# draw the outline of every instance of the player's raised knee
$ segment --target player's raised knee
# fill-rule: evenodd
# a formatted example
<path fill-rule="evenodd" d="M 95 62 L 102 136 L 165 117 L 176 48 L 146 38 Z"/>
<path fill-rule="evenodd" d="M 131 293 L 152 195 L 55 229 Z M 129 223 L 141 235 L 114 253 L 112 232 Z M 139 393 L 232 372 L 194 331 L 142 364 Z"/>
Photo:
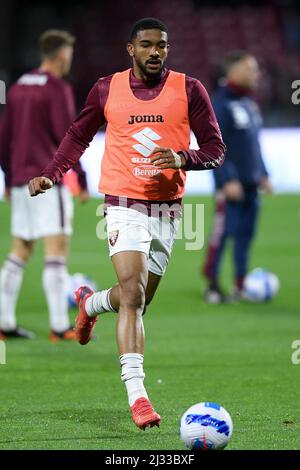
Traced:
<path fill-rule="evenodd" d="M 120 296 L 120 304 L 126 307 L 134 308 L 135 310 L 143 312 L 145 305 L 145 288 L 141 282 L 128 281 L 119 288 L 121 289 Z"/>

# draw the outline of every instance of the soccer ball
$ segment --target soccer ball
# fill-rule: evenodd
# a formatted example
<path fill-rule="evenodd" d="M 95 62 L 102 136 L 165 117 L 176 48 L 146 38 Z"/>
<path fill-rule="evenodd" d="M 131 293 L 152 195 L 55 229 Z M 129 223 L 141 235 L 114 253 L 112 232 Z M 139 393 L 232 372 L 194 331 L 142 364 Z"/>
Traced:
<path fill-rule="evenodd" d="M 231 418 L 228 412 L 221 406 L 215 403 L 207 402 L 201 402 L 190 407 L 183 415 L 180 421 L 180 437 L 187 447 L 188 449 L 197 450 L 219 450 L 225 448 L 232 436 L 233 426 Z"/>
<path fill-rule="evenodd" d="M 260 268 L 256 268 L 247 274 L 244 283 L 243 292 L 246 299 L 255 302 L 265 302 L 273 298 L 277 294 L 280 285 L 278 277 L 274 274 L 264 269 Z"/>
<path fill-rule="evenodd" d="M 94 281 L 86 275 L 82 273 L 77 273 L 73 274 L 70 274 L 68 280 L 67 294 L 68 304 L 69 308 L 73 308 L 77 307 L 76 301 L 75 300 L 74 291 L 78 289 L 81 285 L 85 285 L 89 287 L 94 291 L 97 291 L 98 289 L 96 282 Z"/>

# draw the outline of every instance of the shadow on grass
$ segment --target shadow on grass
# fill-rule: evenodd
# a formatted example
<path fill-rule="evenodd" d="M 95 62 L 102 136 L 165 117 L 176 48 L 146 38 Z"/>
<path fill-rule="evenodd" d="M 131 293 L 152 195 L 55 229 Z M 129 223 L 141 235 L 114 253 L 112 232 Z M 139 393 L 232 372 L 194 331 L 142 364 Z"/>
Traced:
<path fill-rule="evenodd" d="M 111 441 L 122 442 L 125 437 L 134 444 L 138 436 L 145 438 L 146 435 L 136 428 L 130 417 L 130 414 L 126 408 L 119 409 L 111 408 L 107 409 L 93 408 L 84 408 L 80 410 L 65 408 L 61 410 L 44 410 L 0 415 L 0 422 L 5 426 L 6 421 L 12 422 L 17 419 L 23 430 L 25 429 L 27 434 L 23 431 L 19 438 L 16 434 L 10 438 L 0 439 L 0 448 L 4 449 L 4 445 L 21 444 L 23 448 L 25 443 L 61 442 L 85 442 L 89 441 L 93 445 Z M 57 423 L 63 421 L 69 427 L 65 430 Z M 53 431 L 51 435 L 45 435 L 49 428 L 58 431 Z M 85 425 L 86 423 L 89 427 L 89 431 L 84 428 L 79 425 Z M 173 434 L 166 429 L 164 436 Z M 90 431 L 91 435 L 87 435 Z"/>
<path fill-rule="evenodd" d="M 70 437 L 42 438 L 30 439 L 30 438 L 6 440 L 0 440 L 0 445 L 5 444 L 14 444 L 30 442 L 58 442 L 79 441 L 77 442 L 84 441 L 88 441 L 94 443 L 98 441 L 103 441 L 115 439 L 119 441 L 124 438 L 124 435 L 118 434 L 120 435 L 112 434 L 111 435 L 101 436 L 100 435 L 91 437 L 81 437 L 83 436 L 77 437 Z"/>
<path fill-rule="evenodd" d="M 44 410 L 23 412 L 4 414 L 0 415 L 0 421 L 3 423 L 7 418 L 11 422 L 14 418 L 19 420 L 28 418 L 31 422 L 36 417 L 47 419 L 48 418 L 52 420 L 60 420 L 79 423 L 78 422 L 91 424 L 95 424 L 102 426 L 109 423 L 111 428 L 115 429 L 113 424 L 122 422 L 127 415 L 126 410 L 114 408 L 107 409 L 93 408 L 85 408 L 83 407 L 79 409 L 74 408 L 70 409 L 65 408 L 61 410 Z"/>
<path fill-rule="evenodd" d="M 89 408 L 80 410 L 68 409 L 48 411 L 34 411 L 30 412 L 5 415 L 0 415 L 0 420 L 3 424 L 9 418 L 10 422 L 17 419 L 25 425 L 28 420 L 27 427 L 32 434 L 42 433 L 37 439 L 24 436 L 17 439 L 15 435 L 12 439 L 0 439 L 0 445 L 7 444 L 30 442 L 65 441 L 89 441 L 94 442 L 99 440 L 103 441 L 108 440 L 122 440 L 125 432 L 128 438 L 132 433 L 132 437 L 136 438 L 136 431 L 134 426 L 131 431 L 128 427 L 132 425 L 126 410 L 108 409 L 102 409 Z M 44 437 L 43 432 L 34 426 L 35 417 L 39 423 L 39 427 L 46 421 L 56 422 L 61 421 L 67 422 L 68 426 L 83 424 L 88 424 L 93 431 L 96 426 L 102 434 L 96 434 L 92 436 L 84 436 L 80 435 L 80 427 L 70 435 L 62 437 L 54 436 Z M 73 436 L 75 432 L 78 436 Z"/>

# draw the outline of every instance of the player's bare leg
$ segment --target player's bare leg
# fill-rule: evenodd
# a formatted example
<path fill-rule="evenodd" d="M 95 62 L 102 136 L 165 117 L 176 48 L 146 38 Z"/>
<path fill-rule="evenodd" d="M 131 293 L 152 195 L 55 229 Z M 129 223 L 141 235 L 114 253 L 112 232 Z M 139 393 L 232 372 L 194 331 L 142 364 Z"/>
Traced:
<path fill-rule="evenodd" d="M 128 251 L 115 254 L 111 257 L 119 281 L 119 285 L 117 290 L 119 294 L 119 311 L 117 323 L 117 339 L 120 355 L 129 352 L 144 354 L 143 337 L 141 334 L 142 316 L 145 305 L 145 296 L 148 278 L 148 263 L 147 257 L 144 253 L 132 251 Z"/>
<path fill-rule="evenodd" d="M 70 325 L 68 314 L 68 306 L 66 293 L 68 278 L 68 274 L 66 266 L 66 262 L 69 245 L 69 237 L 63 234 L 52 236 L 48 236 L 44 238 L 44 244 L 45 264 L 43 274 L 43 284 L 48 306 L 50 321 L 50 339 L 54 342 L 61 340 L 72 340 L 76 338 L 73 330 Z"/>
<path fill-rule="evenodd" d="M 161 277 L 147 271 L 148 267 L 148 260 L 144 253 L 129 251 L 113 255 L 112 260 L 120 283 L 109 289 L 94 293 L 86 286 L 80 287 L 76 292 L 76 299 L 79 306 L 79 312 L 76 322 L 75 333 L 80 344 L 87 344 L 90 340 L 98 315 L 110 311 L 119 312 L 117 323 L 117 338 L 122 368 L 122 377 L 128 390 L 129 400 L 134 421 L 142 430 L 146 427 L 160 424 L 160 418 L 154 410 L 148 399 L 143 383 L 144 327 L 142 317 L 146 310 L 146 306 L 150 303 L 160 283 Z"/>
<path fill-rule="evenodd" d="M 27 241 L 17 237 L 13 237 L 12 242 L 11 250 L 11 254 L 12 254 L 18 257 L 25 263 L 27 262 L 33 253 L 35 245 L 35 241 L 31 240 Z"/>
<path fill-rule="evenodd" d="M 98 315 L 109 311 L 114 312 L 118 312 L 120 304 L 120 288 L 118 284 L 109 289 L 94 293 L 93 294 L 86 303 L 87 312 L 89 316 Z M 147 307 L 151 301 L 154 296 L 157 289 L 161 280 L 161 276 L 159 276 L 151 272 L 148 272 L 148 278 L 146 290 L 145 295 L 145 300 L 144 315 Z"/>
<path fill-rule="evenodd" d="M 146 313 L 147 307 L 151 302 L 153 298 L 161 280 L 161 276 L 158 276 L 152 272 L 148 272 L 148 278 L 145 295 L 145 304 L 143 312 L 143 316 Z M 110 289 L 109 296 L 110 302 L 115 311 L 119 311 L 120 301 L 120 291 L 119 284 Z M 144 326 L 142 320 L 141 325 L 141 333 L 140 337 L 141 341 L 141 348 L 143 347 L 144 341 Z"/>
<path fill-rule="evenodd" d="M 117 284 L 111 288 L 94 293 L 89 289 L 85 287 L 85 291 L 86 299 L 84 303 L 84 310 L 87 312 L 81 312 L 86 322 L 88 322 L 90 328 L 93 328 L 95 324 L 95 319 L 92 323 L 87 317 L 88 315 L 92 319 L 101 314 L 109 312 L 118 312 L 120 305 L 120 286 Z M 145 296 L 145 303 L 143 315 L 146 313 L 147 306 L 149 305 L 156 291 L 161 280 L 161 277 L 151 272 L 148 272 L 148 278 Z M 91 337 L 91 331 L 87 331 L 82 334 L 88 339 Z M 142 343 L 143 341 L 143 333 L 139 336 Z M 85 338 L 80 344 L 86 344 Z M 81 287 L 78 291 L 82 292 Z"/>
<path fill-rule="evenodd" d="M 144 340 L 144 329 L 142 316 L 145 311 L 146 304 L 150 302 L 160 282 L 160 277 L 148 272 L 148 260 L 146 254 L 135 251 L 124 251 L 111 256 L 118 279 L 119 284 L 110 289 L 93 294 L 87 287 L 83 286 L 76 291 L 76 295 L 79 308 L 75 331 L 78 341 L 82 344 L 86 344 L 90 339 L 98 314 L 107 311 L 119 311 L 117 322 L 117 339 L 120 355 L 120 360 L 122 368 L 122 378 L 126 386 L 133 419 L 136 425 L 142 429 L 160 424 L 160 417 L 154 410 L 148 398 L 143 382 L 144 377 L 143 366 Z"/>
<path fill-rule="evenodd" d="M 25 338 L 32 339 L 36 336 L 31 332 L 17 326 L 16 315 L 16 306 L 23 278 L 24 270 L 26 263 L 30 257 L 34 248 L 34 241 L 27 241 L 13 236 L 11 250 L 0 272 L 0 330 L 3 336 L 7 338 L 11 337 L 18 338 Z"/>
<path fill-rule="evenodd" d="M 148 261 L 147 257 L 144 253 L 135 251 L 123 251 L 112 256 L 112 260 L 119 282 L 118 291 L 120 295 L 116 334 L 120 357 L 120 361 L 122 369 L 121 376 L 127 390 L 129 403 L 134 421 L 137 426 L 142 429 L 160 424 L 160 417 L 154 410 L 149 400 L 143 382 L 145 375 L 143 370 L 144 338 L 144 332 L 142 316 L 144 311 L 146 299 L 146 291 L 148 280 Z"/>

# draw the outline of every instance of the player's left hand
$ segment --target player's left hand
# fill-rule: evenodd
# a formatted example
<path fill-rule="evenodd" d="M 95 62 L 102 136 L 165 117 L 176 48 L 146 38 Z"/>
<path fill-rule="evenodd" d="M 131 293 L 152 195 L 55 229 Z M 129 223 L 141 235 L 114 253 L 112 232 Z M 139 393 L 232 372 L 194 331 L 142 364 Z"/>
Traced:
<path fill-rule="evenodd" d="M 79 201 L 82 203 L 84 203 L 88 202 L 88 201 L 90 197 L 89 193 L 85 188 L 84 190 L 80 190 L 80 192 L 78 194 Z"/>
<path fill-rule="evenodd" d="M 261 189 L 262 187 L 263 191 L 269 194 L 273 193 L 273 187 L 271 182 L 269 178 L 267 177 L 266 177 L 262 180 L 261 185 Z"/>
<path fill-rule="evenodd" d="M 161 169 L 178 169 L 184 166 L 186 162 L 185 158 L 182 154 L 177 154 L 173 149 L 160 147 L 156 147 L 151 154 L 153 155 L 150 159 L 152 164 L 156 166 Z"/>

